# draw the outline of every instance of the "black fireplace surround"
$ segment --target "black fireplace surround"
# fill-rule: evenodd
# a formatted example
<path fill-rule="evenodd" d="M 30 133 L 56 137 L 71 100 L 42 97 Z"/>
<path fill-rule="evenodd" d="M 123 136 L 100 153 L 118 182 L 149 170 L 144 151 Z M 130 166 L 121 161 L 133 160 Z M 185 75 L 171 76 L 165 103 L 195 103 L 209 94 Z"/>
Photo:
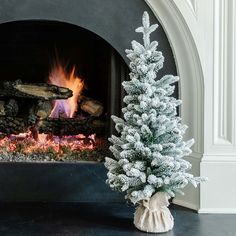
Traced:
<path fill-rule="evenodd" d="M 0 71 L 1 81 L 8 79 L 14 80 L 18 75 L 23 76 L 28 83 L 34 76 L 34 82 L 38 82 L 48 70 L 47 66 L 54 49 L 66 56 L 73 61 L 73 57 L 78 63 L 81 75 L 90 78 L 91 88 L 90 92 L 96 95 L 96 99 L 104 101 L 108 114 L 120 115 L 122 103 L 123 91 L 121 85 L 122 81 L 128 79 L 128 62 L 124 50 L 130 47 L 131 40 L 141 41 L 141 36 L 134 31 L 141 23 L 141 17 L 144 11 L 149 11 L 151 23 L 159 23 L 146 3 L 142 0 L 70 0 L 66 1 L 62 0 L 1 0 L 0 7 L 0 47 L 1 51 L 0 58 Z M 0 201 L 5 202 L 115 202 L 124 201 L 122 194 L 112 192 L 105 183 L 106 171 L 102 163 L 87 162 L 71 163 L 26 163 L 0 162 Z M 159 41 L 159 49 L 163 52 L 165 59 L 164 67 L 160 72 L 158 77 L 168 74 L 176 74 L 176 66 L 170 45 L 163 29 L 159 24 L 158 30 L 152 34 L 152 39 Z M 113 125 L 109 123 L 107 134 L 113 133 Z M 97 66 L 91 70 L 87 68 L 90 63 Z M 92 79 L 97 75 L 97 80 Z M 62 47 L 65 51 L 60 51 Z"/>

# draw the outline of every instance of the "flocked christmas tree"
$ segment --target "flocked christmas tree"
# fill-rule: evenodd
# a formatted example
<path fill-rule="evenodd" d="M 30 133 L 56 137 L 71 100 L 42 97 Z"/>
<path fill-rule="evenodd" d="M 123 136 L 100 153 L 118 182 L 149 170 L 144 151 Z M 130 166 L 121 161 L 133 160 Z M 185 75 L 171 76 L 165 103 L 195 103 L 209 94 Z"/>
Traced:
<path fill-rule="evenodd" d="M 177 116 L 177 108 L 182 102 L 171 96 L 176 86 L 172 85 L 180 78 L 168 74 L 157 81 L 156 75 L 163 66 L 164 58 L 161 52 L 157 51 L 158 41 L 150 41 L 150 35 L 159 26 L 156 24 L 150 26 L 148 14 L 145 12 L 143 16 L 143 26 L 136 29 L 136 32 L 143 34 L 143 38 L 144 46 L 136 41 L 132 41 L 132 50 L 126 50 L 127 56 L 130 60 L 130 80 L 122 83 L 127 95 L 123 98 L 126 105 L 122 110 L 124 119 L 112 116 L 118 136 L 112 135 L 110 139 L 111 144 L 110 149 L 113 154 L 113 157 L 106 157 L 105 166 L 109 170 L 107 182 L 111 188 L 122 192 L 126 191 L 126 198 L 135 204 L 141 200 L 149 198 L 158 192 L 166 192 L 171 196 L 175 196 L 176 193 L 182 193 L 181 189 L 183 189 L 190 181 L 195 187 L 204 179 L 200 177 L 195 177 L 187 171 L 191 169 L 191 164 L 182 158 L 191 153 L 191 146 L 195 143 L 193 139 L 187 141 L 183 141 L 183 136 L 188 126 L 181 124 L 181 118 Z"/>

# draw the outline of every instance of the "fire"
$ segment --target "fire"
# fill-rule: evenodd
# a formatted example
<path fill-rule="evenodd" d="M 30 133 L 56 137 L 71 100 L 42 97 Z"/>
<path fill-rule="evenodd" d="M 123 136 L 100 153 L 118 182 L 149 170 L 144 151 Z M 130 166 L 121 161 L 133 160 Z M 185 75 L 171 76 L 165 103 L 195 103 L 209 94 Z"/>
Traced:
<path fill-rule="evenodd" d="M 21 133 L 17 135 L 11 135 L 0 140 L 0 153 L 5 150 L 9 152 L 18 152 L 27 154 L 34 153 L 44 153 L 53 152 L 59 156 L 68 152 L 89 150 L 93 150 L 95 147 L 95 135 L 91 135 L 87 137 L 82 134 L 75 135 L 69 136 L 61 136 L 63 137 L 55 136 L 50 137 L 46 134 L 40 134 L 38 137 L 38 141 L 34 139 L 32 134 L 30 131 L 26 133 Z"/>
<path fill-rule="evenodd" d="M 56 118 L 62 117 L 67 118 L 73 118 L 77 109 L 77 107 L 78 101 L 84 87 L 84 83 L 83 80 L 76 76 L 75 70 L 75 66 L 73 66 L 72 70 L 68 73 L 63 66 L 59 63 L 55 63 L 49 74 L 49 83 L 52 84 L 59 86 L 68 88 L 72 90 L 73 91 L 73 95 L 72 97 L 65 100 L 57 100 L 54 102 L 52 111 L 49 117 Z"/>
<path fill-rule="evenodd" d="M 53 155 L 56 160 L 63 156 L 78 156 L 78 152 L 82 151 L 86 152 L 96 150 L 100 145 L 95 136 L 95 134 L 85 136 L 84 134 L 62 136 L 58 136 L 51 134 L 39 134 L 37 130 L 32 130 L 32 129 L 25 133 L 21 133 L 17 135 L 12 134 L 0 139 L 0 154 L 5 152 L 16 153 L 29 154 L 36 153 L 48 155 Z M 84 87 L 84 83 L 76 74 L 75 65 L 68 73 L 61 63 L 55 63 L 49 74 L 48 82 L 55 85 L 68 88 L 73 91 L 73 97 L 63 100 L 55 100 L 52 105 L 52 109 L 50 115 L 51 118 L 58 118 L 62 117 L 65 118 L 73 118 L 76 114 L 78 104 L 82 91 Z"/>

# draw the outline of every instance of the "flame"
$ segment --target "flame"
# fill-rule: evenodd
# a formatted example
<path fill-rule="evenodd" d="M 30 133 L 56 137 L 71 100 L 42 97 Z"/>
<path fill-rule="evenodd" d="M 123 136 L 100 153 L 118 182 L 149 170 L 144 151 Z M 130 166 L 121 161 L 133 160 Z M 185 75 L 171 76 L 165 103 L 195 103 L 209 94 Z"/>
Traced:
<path fill-rule="evenodd" d="M 42 144 L 46 143 L 48 138 L 48 135 L 43 133 L 39 134 L 38 135 L 38 142 Z"/>
<path fill-rule="evenodd" d="M 82 134 L 74 135 L 62 136 L 58 136 L 51 134 L 39 134 L 37 130 L 35 131 L 29 131 L 25 133 L 19 133 L 18 135 L 12 134 L 2 138 L 0 138 L 0 154 L 4 152 L 21 153 L 27 154 L 36 153 L 44 154 L 51 153 L 55 153 L 56 157 L 66 155 L 69 153 L 76 153 L 80 151 L 88 150 L 93 151 L 98 147 L 95 134 L 90 135 L 86 136 Z M 50 116 L 52 118 L 58 118 L 62 117 L 67 118 L 73 118 L 77 110 L 77 105 L 81 94 L 84 87 L 84 82 L 80 78 L 76 76 L 76 70 L 74 65 L 68 73 L 61 63 L 56 62 L 51 70 L 49 74 L 48 82 L 55 85 L 68 88 L 73 91 L 73 96 L 67 99 L 63 100 L 54 100 Z"/>
<path fill-rule="evenodd" d="M 59 63 L 55 63 L 49 74 L 49 83 L 52 84 L 59 86 L 68 88 L 72 90 L 73 92 L 73 96 L 65 100 L 58 100 L 54 101 L 53 108 L 51 112 L 50 117 L 55 118 L 63 117 L 66 118 L 73 118 L 77 109 L 77 107 L 78 101 L 84 87 L 84 83 L 83 80 L 76 76 L 75 69 L 75 65 L 69 73 L 67 73 L 64 67 L 58 62 Z"/>

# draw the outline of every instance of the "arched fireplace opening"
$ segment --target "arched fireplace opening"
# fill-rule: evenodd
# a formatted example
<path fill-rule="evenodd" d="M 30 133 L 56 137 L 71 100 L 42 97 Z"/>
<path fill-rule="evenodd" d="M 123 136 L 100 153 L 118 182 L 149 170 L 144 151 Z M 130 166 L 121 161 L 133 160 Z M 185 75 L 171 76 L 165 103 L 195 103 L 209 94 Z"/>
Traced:
<path fill-rule="evenodd" d="M 145 1 L 141 0 L 121 0 L 117 1 L 105 0 L 72 0 L 68 1 L 56 0 L 55 1 L 47 0 L 40 1 L 36 0 L 23 0 L 19 1 L 15 0 L 1 2 L 0 32 L 5 41 L 11 43 L 11 38 L 1 31 L 2 27 L 6 27 L 17 23 L 38 23 L 43 24 L 52 23 L 58 25 L 63 23 L 65 27 L 72 27 L 77 30 L 81 27 L 88 30 L 95 37 L 100 37 L 110 44 L 109 69 L 110 83 L 108 87 L 112 88 L 110 94 L 110 102 L 107 107 L 111 114 L 119 114 L 122 96 L 121 81 L 127 79 L 128 73 L 127 65 L 128 61 L 125 55 L 125 49 L 130 47 L 131 40 L 142 41 L 141 35 L 135 34 L 135 28 L 141 25 L 141 17 L 144 11 L 148 11 L 152 23 L 158 23 L 159 27 L 152 35 L 152 40 L 157 40 L 159 43 L 158 49 L 163 52 L 165 59 L 164 68 L 159 71 L 159 77 L 168 74 L 176 75 L 176 61 L 187 62 L 192 62 L 187 58 L 183 58 L 179 60 L 173 55 L 171 47 L 164 28 L 165 24 L 161 25 Z M 111 191 L 105 183 L 107 170 L 104 169 L 103 163 L 93 162 L 78 162 L 74 163 L 58 162 L 29 163 L 9 162 L 0 162 L 0 184 L 1 188 L 0 201 L 29 202 L 27 201 L 62 202 L 119 202 L 124 200 L 123 196 Z M 29 57 L 26 68 L 33 71 L 29 78 L 32 79 L 32 74 L 35 76 L 34 70 L 38 70 L 38 68 L 30 67 L 33 63 Z M 49 56 L 45 59 L 48 69 L 55 52 L 54 47 Z M 173 20 L 172 24 L 174 34 L 180 23 Z M 21 36 L 21 30 L 25 31 L 22 27 L 13 29 L 17 32 L 16 37 Z M 181 44 L 178 40 L 174 49 L 182 50 Z M 174 15 L 167 14 L 161 18 L 166 18 L 174 20 Z M 49 70 L 45 69 L 45 73 L 38 78 L 47 78 Z M 10 66 L 6 71 L 9 79 L 9 70 L 13 73 L 15 69 Z M 32 32 L 37 35 L 38 28 L 36 26 L 31 28 Z M 25 55 L 25 52 L 19 52 L 19 48 L 15 47 L 15 54 L 21 54 Z M 16 79 L 26 79 L 27 75 L 16 77 Z M 68 36 L 63 36 L 70 42 L 74 39 Z M 43 32 L 34 38 L 39 39 L 43 36 Z M 4 61 L 4 56 L 0 53 L 1 63 Z M 108 129 L 111 133 L 113 127 L 108 124 Z M 82 76 L 82 70 L 78 70 L 79 76 Z M 1 75 L 1 82 L 7 79 Z M 11 33 L 11 30 L 6 30 L 7 35 Z M 55 30 L 48 32 L 53 35 Z M 36 57 L 35 61 L 38 62 L 39 58 Z M 9 60 L 15 59 L 8 56 Z M 184 83 L 188 82 L 191 75 Z M 14 75 L 11 81 L 15 80 Z M 160 4 L 158 0 L 158 10 Z M 57 47 L 58 55 L 60 51 Z M 33 49 L 31 54 L 35 53 Z M 192 100 L 188 98 L 187 101 Z"/>
<path fill-rule="evenodd" d="M 0 43 L 1 54 L 0 59 L 0 73 L 1 81 L 0 85 L 1 103 L 0 127 L 1 137 L 0 146 L 1 160 L 8 161 L 102 161 L 108 151 L 107 137 L 111 134 L 113 127 L 110 121 L 111 114 L 120 115 L 123 92 L 120 83 L 127 78 L 129 71 L 127 65 L 115 49 L 103 39 L 94 33 L 83 28 L 71 24 L 53 21 L 36 21 L 28 20 L 0 24 L 0 30 L 1 34 Z M 55 99 L 51 97 L 51 85 L 68 88 L 73 92 L 73 96 L 63 97 L 63 99 Z"/>

